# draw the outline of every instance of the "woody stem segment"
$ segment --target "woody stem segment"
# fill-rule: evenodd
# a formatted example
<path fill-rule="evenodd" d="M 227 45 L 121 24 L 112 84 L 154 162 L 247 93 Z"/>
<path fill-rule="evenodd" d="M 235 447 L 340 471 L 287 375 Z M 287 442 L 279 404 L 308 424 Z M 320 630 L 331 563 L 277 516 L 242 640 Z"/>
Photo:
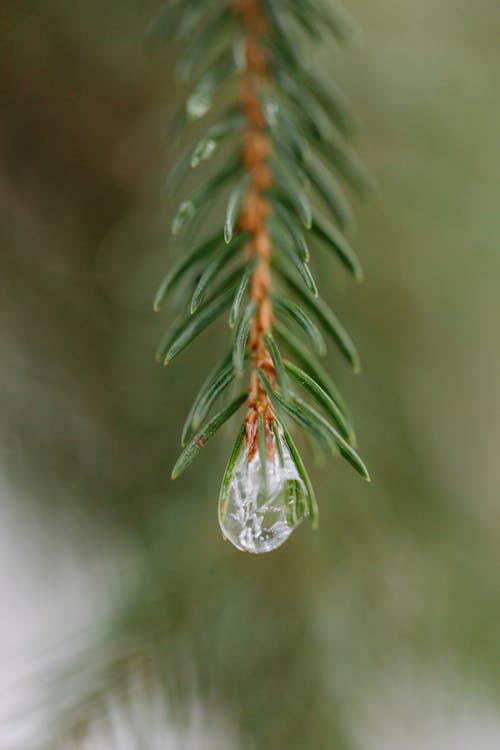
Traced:
<path fill-rule="evenodd" d="M 267 224 L 270 206 L 264 194 L 272 182 L 272 175 L 268 165 L 268 158 L 271 151 L 271 142 L 266 132 L 266 124 L 259 96 L 259 92 L 267 75 L 267 57 L 261 41 L 267 29 L 266 17 L 260 0 L 233 0 L 233 10 L 239 17 L 245 36 L 246 69 L 241 88 L 241 107 L 246 116 L 247 122 L 243 145 L 243 160 L 250 179 L 250 185 L 244 197 L 239 222 L 239 229 L 251 234 L 247 252 L 249 257 L 257 256 L 258 260 L 250 282 L 250 295 L 256 306 L 256 314 L 252 322 L 249 341 L 252 359 L 252 370 L 246 419 L 246 442 L 248 457 L 252 458 L 258 448 L 258 428 L 260 415 L 264 416 L 267 450 L 270 457 L 274 452 L 274 438 L 272 428 L 274 413 L 268 397 L 258 378 L 257 368 L 263 369 L 273 384 L 275 379 L 275 370 L 264 341 L 264 334 L 272 328 L 273 310 L 269 294 L 271 283 L 270 265 L 271 245 Z"/>

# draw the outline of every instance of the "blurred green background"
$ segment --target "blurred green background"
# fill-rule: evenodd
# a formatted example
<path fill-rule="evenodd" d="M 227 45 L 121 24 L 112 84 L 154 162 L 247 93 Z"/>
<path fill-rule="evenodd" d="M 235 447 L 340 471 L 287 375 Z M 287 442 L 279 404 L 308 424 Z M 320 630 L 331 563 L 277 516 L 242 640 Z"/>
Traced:
<path fill-rule="evenodd" d="M 356 147 L 380 183 L 379 194 L 357 206 L 358 227 L 350 237 L 365 267 L 366 283 L 356 286 L 333 263 L 321 288 L 357 341 L 365 369 L 354 378 L 333 351 L 328 364 L 352 406 L 362 453 L 375 481 L 368 487 L 339 461 L 316 470 L 307 454 L 320 504 L 321 524 L 317 533 L 304 525 L 282 549 L 266 557 L 245 556 L 221 541 L 216 512 L 219 483 L 236 426 L 214 441 L 183 479 L 169 482 L 184 416 L 218 349 L 221 329 L 206 334 L 167 370 L 153 363 L 154 348 L 169 319 L 151 312 L 153 294 L 171 259 L 169 227 L 175 205 L 167 205 L 161 190 L 174 154 L 169 146 L 169 124 L 183 93 L 174 84 L 174 49 L 145 53 L 142 37 L 159 8 L 157 0 L 85 0 L 3 0 L 0 9 L 0 349 L 1 469 L 0 564 L 1 750 L 52 748 L 306 748 L 344 750 L 488 750 L 500 747 L 500 439 L 499 380 L 500 99 L 498 95 L 500 6 L 495 0 L 349 0 L 348 7 L 365 32 L 350 50 L 308 49 L 308 62 L 344 88 L 361 122 Z"/>

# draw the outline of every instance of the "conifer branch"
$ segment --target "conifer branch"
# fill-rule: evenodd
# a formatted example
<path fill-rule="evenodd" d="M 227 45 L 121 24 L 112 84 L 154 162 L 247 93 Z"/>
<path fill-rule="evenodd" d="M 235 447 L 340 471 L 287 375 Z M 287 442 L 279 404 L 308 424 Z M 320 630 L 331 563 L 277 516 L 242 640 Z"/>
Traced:
<path fill-rule="evenodd" d="M 342 398 L 316 358 L 327 350 L 320 328 L 332 338 L 355 371 L 359 370 L 359 358 L 353 342 L 333 311 L 321 300 L 308 263 L 316 244 L 331 250 L 358 281 L 362 277 L 361 265 L 341 231 L 351 221 L 351 208 L 331 168 L 352 187 L 363 191 L 371 184 L 367 172 L 346 144 L 353 120 L 337 87 L 326 85 L 304 68 L 297 41 L 306 34 L 316 42 L 330 34 L 340 41 L 350 34 L 347 16 L 334 13 L 320 0 L 216 0 L 208 5 L 202 0 L 175 0 L 166 7 L 153 29 L 152 40 L 181 42 L 180 73 L 190 87 L 181 121 L 199 120 L 217 110 L 217 102 L 231 100 L 230 107 L 208 127 L 203 137 L 179 159 L 168 180 L 168 195 L 176 195 L 189 171 L 204 163 L 218 164 L 231 143 L 236 145 L 228 160 L 201 180 L 190 197 L 182 201 L 173 222 L 173 234 L 184 240 L 190 223 L 197 236 L 204 210 L 219 194 L 228 192 L 224 224 L 212 235 L 185 248 L 182 258 L 161 284 L 154 305 L 158 310 L 184 275 L 199 274 L 186 317 L 168 333 L 158 349 L 158 359 L 166 364 L 227 309 L 233 332 L 232 354 L 218 365 L 197 396 L 183 431 L 183 443 L 189 439 L 174 469 L 174 477 L 185 469 L 207 441 L 246 399 L 247 405 L 243 436 L 229 462 L 221 491 L 220 520 L 224 532 L 239 548 L 259 552 L 279 546 L 305 515 L 316 523 L 317 508 L 309 479 L 285 425 L 289 418 L 301 426 L 322 449 L 341 454 L 366 480 L 369 473 L 355 450 L 355 435 Z M 202 427 L 215 400 L 244 370 L 248 362 L 248 395 L 235 400 Z M 297 383 L 320 411 L 293 392 Z M 282 343 L 289 356 L 281 355 Z"/>

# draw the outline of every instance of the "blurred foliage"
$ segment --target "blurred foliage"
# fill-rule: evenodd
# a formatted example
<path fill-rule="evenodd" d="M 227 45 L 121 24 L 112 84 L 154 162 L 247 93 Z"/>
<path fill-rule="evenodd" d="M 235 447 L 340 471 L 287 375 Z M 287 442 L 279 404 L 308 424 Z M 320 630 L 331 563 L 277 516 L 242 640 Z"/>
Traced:
<path fill-rule="evenodd" d="M 350 0 L 349 7 L 365 30 L 364 43 L 346 52 L 326 50 L 313 60 L 327 81 L 331 68 L 356 105 L 362 128 L 359 149 L 381 184 L 380 197 L 361 207 L 356 241 L 368 281 L 347 296 L 341 271 L 331 275 L 331 298 L 364 352 L 364 373 L 354 381 L 335 357 L 330 364 L 352 404 L 360 443 L 375 480 L 368 490 L 340 464 L 313 471 L 323 515 L 318 533 L 303 527 L 283 549 L 261 560 L 240 554 L 221 541 L 216 515 L 218 483 L 232 435 L 208 447 L 196 471 L 172 485 L 168 478 L 192 392 L 219 348 L 217 331 L 204 335 L 196 354 L 186 352 L 172 371 L 156 366 L 153 351 L 166 322 L 149 311 L 157 279 L 169 264 L 169 215 L 161 191 L 170 161 L 168 125 L 177 104 L 169 50 L 149 57 L 141 43 L 157 2 L 3 2 L 0 9 L 0 196 L 2 469 L 9 482 L 42 511 L 50 529 L 68 508 L 107 543 L 111 558 L 118 539 L 126 540 L 131 556 L 123 574 L 134 580 L 124 597 L 119 583 L 106 635 L 84 659 L 95 664 L 88 695 L 59 716 L 57 731 L 70 732 L 98 712 L 109 684 L 120 685 L 127 659 L 153 661 L 169 698 L 181 704 L 192 675 L 204 698 L 215 698 L 236 725 L 244 747 L 351 748 L 357 711 L 400 666 L 438 676 L 453 674 L 458 682 L 498 700 L 500 527 L 497 387 L 500 371 L 497 341 L 500 220 L 497 205 L 500 192 L 499 101 L 496 95 L 500 9 L 494 1 L 444 0 L 440 3 Z M 54 713 L 66 685 L 54 675 Z"/>

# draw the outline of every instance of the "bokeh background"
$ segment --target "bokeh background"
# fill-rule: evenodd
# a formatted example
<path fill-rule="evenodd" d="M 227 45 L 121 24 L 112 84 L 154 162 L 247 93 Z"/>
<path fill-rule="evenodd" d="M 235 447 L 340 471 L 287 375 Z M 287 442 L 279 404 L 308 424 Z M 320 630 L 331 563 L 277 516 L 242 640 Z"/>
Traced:
<path fill-rule="evenodd" d="M 352 405 L 362 452 L 375 479 L 370 487 L 339 462 L 311 469 L 322 511 L 319 531 L 304 526 L 277 553 L 256 558 L 239 553 L 221 540 L 216 515 L 219 482 L 236 427 L 234 423 L 176 484 L 168 481 L 184 416 L 220 345 L 220 329 L 207 334 L 166 370 L 153 363 L 154 348 L 170 317 L 151 313 L 153 294 L 173 255 L 168 230 L 175 206 L 167 204 L 161 189 L 175 153 L 168 130 L 182 93 L 174 84 L 174 49 L 146 53 L 143 37 L 160 4 L 155 0 L 3 0 L 0 6 L 0 664 L 0 750 L 208 748 L 306 748 L 344 750 L 496 750 L 500 745 L 500 412 L 499 281 L 500 191 L 499 4 L 494 0 L 349 0 L 348 7 L 365 32 L 350 49 L 308 49 L 307 61 L 346 90 L 360 123 L 356 146 L 381 187 L 369 201 L 356 201 L 358 226 L 350 236 L 363 261 L 367 281 L 356 286 L 333 263 L 321 289 L 353 334 L 363 356 L 363 376 L 354 378 L 333 351 L 328 364 Z"/>

